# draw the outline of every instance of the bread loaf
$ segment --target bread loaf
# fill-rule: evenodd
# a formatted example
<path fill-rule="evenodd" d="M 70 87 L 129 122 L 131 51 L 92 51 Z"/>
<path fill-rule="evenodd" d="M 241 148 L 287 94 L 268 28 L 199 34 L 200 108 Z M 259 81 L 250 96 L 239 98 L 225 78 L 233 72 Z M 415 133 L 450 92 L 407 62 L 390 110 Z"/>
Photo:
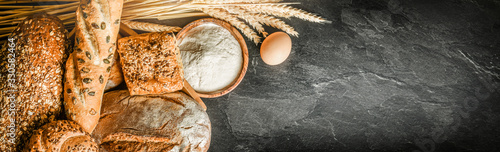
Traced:
<path fill-rule="evenodd" d="M 61 101 L 62 96 L 63 62 L 68 41 L 66 37 L 67 33 L 61 21 L 57 17 L 41 13 L 28 17 L 23 21 L 19 23 L 0 52 L 0 137 L 0 151 L 19 151 L 34 129 L 39 127 L 48 122 L 50 118 L 60 114 L 62 108 Z"/>
<path fill-rule="evenodd" d="M 71 151 L 76 152 L 76 151 L 85 152 L 96 152 L 99 150 L 96 142 L 91 138 L 89 134 L 83 131 L 82 127 L 73 121 L 67 120 L 61 120 L 59 121 L 54 121 L 47 124 L 34 132 L 33 136 L 30 139 L 24 151 L 39 152 L 45 152 L 43 151 L 52 152 L 67 152 Z"/>
<path fill-rule="evenodd" d="M 103 92 L 109 76 L 113 59 L 120 22 L 123 0 L 81 0 L 76 12 L 75 43 L 76 47 L 68 60 L 66 64 L 66 77 L 64 96 L 65 108 L 67 111 L 67 116 L 82 126 L 85 131 L 91 133 L 95 127 L 99 118 L 100 109 Z"/>
<path fill-rule="evenodd" d="M 163 32 L 159 33 L 149 33 L 121 38 L 118 42 L 118 52 L 120 56 L 120 60 L 122 67 L 125 81 L 129 90 L 131 95 L 162 94 L 180 90 L 183 88 L 183 68 L 179 50 L 176 44 L 176 40 L 173 34 L 168 32 Z"/>
<path fill-rule="evenodd" d="M 184 93 L 179 92 L 160 95 L 130 96 L 127 90 L 107 92 L 104 96 L 100 120 L 92 135 L 100 145 L 101 150 L 110 152 L 113 151 L 149 151 L 207 151 L 210 143 L 211 127 L 210 121 L 207 114 L 198 103 Z"/>

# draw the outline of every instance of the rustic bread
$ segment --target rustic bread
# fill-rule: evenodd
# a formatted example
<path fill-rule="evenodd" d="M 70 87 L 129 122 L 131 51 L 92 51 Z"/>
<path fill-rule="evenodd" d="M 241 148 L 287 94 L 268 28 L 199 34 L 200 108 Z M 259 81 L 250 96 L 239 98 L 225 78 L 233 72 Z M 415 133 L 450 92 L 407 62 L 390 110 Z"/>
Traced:
<path fill-rule="evenodd" d="M 75 49 L 66 63 L 66 77 L 64 96 L 65 108 L 69 119 L 73 120 L 82 126 L 85 131 L 90 133 L 95 127 L 98 121 L 103 92 L 106 84 L 108 80 L 111 69 L 113 54 L 116 48 L 116 41 L 118 33 L 123 3 L 123 0 L 81 0 L 76 12 Z"/>
<path fill-rule="evenodd" d="M 207 114 L 198 103 L 184 93 L 179 92 L 160 95 L 130 96 L 127 90 L 110 91 L 104 95 L 100 120 L 92 135 L 100 145 L 101 150 L 106 151 L 207 151 L 210 143 L 211 127 L 210 121 Z"/>
<path fill-rule="evenodd" d="M 179 50 L 176 44 L 176 40 L 173 34 L 168 32 L 162 32 L 160 33 L 149 33 L 121 38 L 118 42 L 118 52 L 120 56 L 120 60 L 122 67 L 124 78 L 131 95 L 162 94 L 180 90 L 183 88 L 183 68 Z"/>
<path fill-rule="evenodd" d="M 0 151 L 18 151 L 22 147 L 24 143 L 31 135 L 32 130 L 39 127 L 48 122 L 49 118 L 53 117 L 61 112 L 61 107 L 63 72 L 63 62 L 68 42 L 66 37 L 67 33 L 61 21 L 57 17 L 41 13 L 28 17 L 23 21 L 19 23 L 0 52 L 0 141 Z"/>
<path fill-rule="evenodd" d="M 96 142 L 91 138 L 89 134 L 83 131 L 82 127 L 73 121 L 67 120 L 62 120 L 58 121 L 54 121 L 45 125 L 41 128 L 35 131 L 33 135 L 30 139 L 24 151 L 30 151 L 34 152 L 38 151 L 57 152 L 67 152 L 71 151 L 74 152 L 78 151 L 83 152 L 96 152 L 99 150 Z"/>

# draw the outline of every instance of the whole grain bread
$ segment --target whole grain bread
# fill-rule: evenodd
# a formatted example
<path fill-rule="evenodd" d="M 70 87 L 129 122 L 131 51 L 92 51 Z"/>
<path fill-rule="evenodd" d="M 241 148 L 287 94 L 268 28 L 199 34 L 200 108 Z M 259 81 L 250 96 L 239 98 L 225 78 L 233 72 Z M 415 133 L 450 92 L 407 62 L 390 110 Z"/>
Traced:
<path fill-rule="evenodd" d="M 209 118 L 207 114 L 195 100 L 183 93 L 179 92 L 157 95 L 130 96 L 127 90 L 118 90 L 109 92 L 104 95 L 101 116 L 98 124 L 92 135 L 100 145 L 101 151 L 207 151 L 210 143 L 211 130 L 211 126 Z"/>
<path fill-rule="evenodd" d="M 125 81 L 129 90 L 132 95 L 161 94 L 177 91 L 183 88 L 184 73 L 181 59 L 179 49 L 176 44 L 176 37 L 170 32 L 161 32 L 159 33 L 149 33 L 121 38 L 118 42 L 118 51 Z"/>
<path fill-rule="evenodd" d="M 76 152 L 96 152 L 99 150 L 96 142 L 91 138 L 89 134 L 83 131 L 82 127 L 73 121 L 67 120 L 60 120 L 58 121 L 54 121 L 45 125 L 39 129 L 35 131 L 33 135 L 30 139 L 24 151 L 37 152 Z"/>
<path fill-rule="evenodd" d="M 66 37 L 67 33 L 61 21 L 57 17 L 43 13 L 39 13 L 28 17 L 18 25 L 9 37 L 7 42 L 2 48 L 0 52 L 0 147 L 0 151 L 19 151 L 30 136 L 32 131 L 46 123 L 52 118 L 60 114 L 62 108 L 61 101 L 62 97 L 63 65 L 68 42 Z"/>
<path fill-rule="evenodd" d="M 74 51 L 71 55 L 66 64 L 66 77 L 64 96 L 65 108 L 69 119 L 73 120 L 82 126 L 85 131 L 91 133 L 98 122 L 102 98 L 109 76 L 113 59 L 120 22 L 123 0 L 81 0 L 76 13 L 75 47 Z"/>

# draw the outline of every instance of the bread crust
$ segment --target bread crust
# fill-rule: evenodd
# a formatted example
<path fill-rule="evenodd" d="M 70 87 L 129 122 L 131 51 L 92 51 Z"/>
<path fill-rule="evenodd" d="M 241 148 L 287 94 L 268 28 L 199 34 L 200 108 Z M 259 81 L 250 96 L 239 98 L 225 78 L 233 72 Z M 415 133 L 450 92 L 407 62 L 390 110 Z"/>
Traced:
<path fill-rule="evenodd" d="M 103 92 L 109 77 L 114 54 L 116 47 L 116 43 L 123 3 L 123 0 L 82 0 L 76 12 L 75 48 L 66 64 L 66 78 L 64 96 L 65 107 L 68 118 L 80 124 L 86 132 L 91 133 L 98 122 Z"/>
<path fill-rule="evenodd" d="M 20 22 L 16 28 L 10 36 L 11 41 L 5 44 L 0 52 L 0 127 L 0 151 L 20 151 L 26 140 L 31 136 L 32 130 L 39 127 L 48 122 L 50 118 L 60 114 L 62 108 L 61 101 L 62 97 L 63 65 L 68 42 L 66 37 L 67 33 L 61 21 L 57 17 L 43 13 L 27 16 L 24 21 Z M 9 47 L 9 45 L 16 45 L 13 47 Z M 11 52 L 9 48 L 14 48 Z"/>
<path fill-rule="evenodd" d="M 33 136 L 30 139 L 24 151 L 27 152 L 45 151 L 50 152 L 61 152 L 78 151 L 85 152 L 96 152 L 99 150 L 96 142 L 91 138 L 89 134 L 83 131 L 82 127 L 73 121 L 67 120 L 60 120 L 58 121 L 54 121 L 45 125 L 39 129 L 35 131 Z"/>
<path fill-rule="evenodd" d="M 176 44 L 176 37 L 170 32 L 161 32 L 159 33 L 149 33 L 121 38 L 118 42 L 118 52 L 120 56 L 120 60 L 122 67 L 124 78 L 131 95 L 163 94 L 180 90 L 183 88 L 184 75 L 182 62 L 179 49 Z"/>
<path fill-rule="evenodd" d="M 103 99 L 102 114 L 97 127 L 92 135 L 100 145 L 102 151 L 135 151 L 139 149 L 147 151 L 207 151 L 210 145 L 211 127 L 210 121 L 208 115 L 198 103 L 184 93 L 178 92 L 159 95 L 130 96 L 127 90 L 118 90 L 106 93 Z"/>

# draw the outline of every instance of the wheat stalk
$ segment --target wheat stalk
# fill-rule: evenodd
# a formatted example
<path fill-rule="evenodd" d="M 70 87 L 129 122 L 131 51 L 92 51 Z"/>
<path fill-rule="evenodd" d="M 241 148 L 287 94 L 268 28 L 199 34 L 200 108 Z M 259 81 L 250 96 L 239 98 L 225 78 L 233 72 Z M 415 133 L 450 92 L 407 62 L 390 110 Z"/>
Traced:
<path fill-rule="evenodd" d="M 248 37 L 250 39 L 256 44 L 258 44 L 260 41 L 260 37 L 249 27 L 244 23 L 242 21 L 238 20 L 238 18 L 234 16 L 225 10 L 220 8 L 202 8 L 201 10 L 205 13 L 215 18 L 216 18 L 227 21 L 228 22 L 234 26 L 242 31 L 244 35 Z"/>
<path fill-rule="evenodd" d="M 237 3 L 275 3 L 283 1 L 281 0 L 222 0 L 224 1 L 218 0 L 193 0 L 193 3 L 197 3 L 214 4 L 220 4 Z"/>
<path fill-rule="evenodd" d="M 250 13 L 238 6 L 231 6 L 229 7 L 223 7 L 224 9 L 233 14 L 237 14 L 239 18 L 240 18 L 247 21 L 250 25 L 254 26 L 254 27 L 258 32 L 262 31 L 265 38 L 268 35 L 264 31 L 261 24 L 264 24 L 284 31 L 291 35 L 296 36 L 298 36 L 298 32 L 295 31 L 293 27 L 290 26 L 283 21 L 278 19 L 271 16 L 266 15 L 262 14 Z"/>
<path fill-rule="evenodd" d="M 78 2 L 74 2 L 74 3 L 63 4 L 59 5 L 54 5 L 53 7 L 49 7 L 40 9 L 35 9 L 31 11 L 22 12 L 14 14 L 1 17 L 0 16 L 0 20 L 5 20 L 18 17 L 21 17 L 34 14 L 40 12 L 47 11 L 53 9 L 68 7 L 76 5 L 78 5 Z"/>
<path fill-rule="evenodd" d="M 294 17 L 307 21 L 319 23 L 331 23 L 331 21 L 329 21 L 323 18 L 313 14 L 300 9 L 294 8 L 290 6 L 278 4 L 269 4 L 271 5 L 266 5 L 246 6 L 240 6 L 243 8 L 253 13 L 264 13 L 264 14 L 287 18 Z"/>
<path fill-rule="evenodd" d="M 171 32 L 177 32 L 181 30 L 182 28 L 175 26 L 169 26 L 157 24 L 143 22 L 131 21 L 127 20 L 123 20 L 120 22 L 126 25 L 132 29 L 140 30 L 144 31 L 155 32 L 162 32 L 166 31 Z"/>
<path fill-rule="evenodd" d="M 298 37 L 299 33 L 294 30 L 294 28 L 290 26 L 283 21 L 274 17 L 262 14 L 255 14 L 255 16 L 254 16 L 260 23 L 282 30 L 291 35 L 294 36 Z"/>
<path fill-rule="evenodd" d="M 244 9 L 251 13 L 263 13 L 268 15 L 272 15 L 280 17 L 289 18 L 292 16 L 290 13 L 286 13 L 283 9 L 270 9 L 270 6 L 274 6 L 272 5 L 260 5 L 258 6 L 240 6 Z"/>
<path fill-rule="evenodd" d="M 209 15 L 202 12 L 190 12 L 190 13 L 174 14 L 170 15 L 162 16 L 157 17 L 158 20 L 165 20 L 170 19 L 183 18 L 187 17 L 202 16 L 207 16 Z"/>
<path fill-rule="evenodd" d="M 287 18 L 294 17 L 311 22 L 324 23 L 330 23 L 330 21 L 302 10 L 287 5 L 298 4 L 291 2 L 283 3 L 282 0 L 125 0 L 122 10 L 128 10 L 123 12 L 121 20 L 134 29 L 149 31 L 159 31 L 166 30 L 179 31 L 179 27 L 172 27 L 148 23 L 136 22 L 129 20 L 142 19 L 169 19 L 208 15 L 228 22 L 240 30 L 247 37 L 257 44 L 261 38 L 252 28 L 265 37 L 267 36 L 263 26 L 264 25 L 270 26 L 284 31 L 293 36 L 298 36 L 298 33 L 289 25 L 274 16 Z M 59 4 L 53 5 L 31 6 L 36 4 L 31 0 L 18 0 L 14 1 L 4 0 L 0 0 L 0 9 L 9 8 L 0 12 L 0 26 L 4 26 L 0 30 L 0 38 L 6 36 L 15 26 L 29 15 L 44 11 L 49 14 L 56 15 L 61 19 L 66 27 L 73 27 L 75 20 L 75 12 L 80 0 L 36 0 L 40 2 L 62 2 Z M 14 5 L 19 3 L 19 7 Z"/>
<path fill-rule="evenodd" d="M 260 22 L 250 14 L 243 9 L 242 9 L 238 7 L 224 7 L 223 9 L 227 10 L 228 12 L 233 14 L 237 14 L 237 17 L 244 20 L 260 33 L 264 36 L 262 37 L 267 37 L 268 33 L 266 32 L 265 31 L 262 25 L 262 24 L 258 23 Z"/>

